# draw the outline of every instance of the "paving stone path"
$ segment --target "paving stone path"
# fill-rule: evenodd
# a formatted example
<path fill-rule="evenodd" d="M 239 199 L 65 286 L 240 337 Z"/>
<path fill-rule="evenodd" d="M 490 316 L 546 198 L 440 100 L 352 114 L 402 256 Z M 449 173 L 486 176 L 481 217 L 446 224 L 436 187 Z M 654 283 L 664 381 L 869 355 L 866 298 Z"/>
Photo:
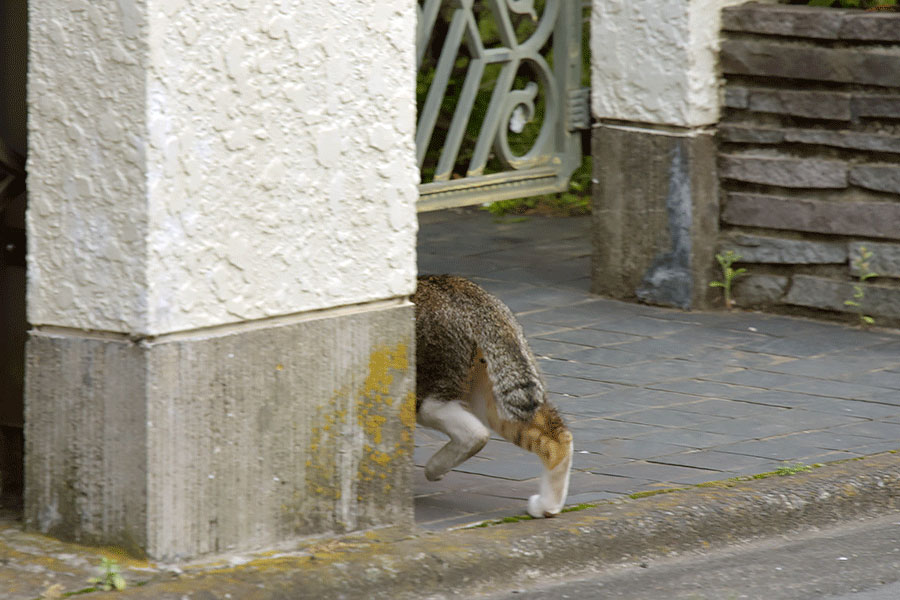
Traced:
<path fill-rule="evenodd" d="M 589 293 L 590 218 L 533 218 L 520 222 L 498 222 L 485 211 L 461 209 L 420 214 L 419 273 L 454 273 L 472 278 L 507 303 L 522 323 L 545 377 L 550 395 L 564 414 L 575 437 L 575 457 L 568 503 L 594 502 L 648 490 L 676 487 L 774 470 L 786 464 L 826 462 L 900 448 L 900 332 L 880 330 L 866 331 L 842 325 L 750 312 L 687 312 L 602 299 Z M 445 439 L 440 433 L 420 428 L 416 432 L 415 509 L 418 524 L 429 529 L 441 529 L 523 513 L 526 498 L 537 491 L 538 458 L 496 437 L 480 453 L 434 484 L 424 478 L 422 466 Z"/>

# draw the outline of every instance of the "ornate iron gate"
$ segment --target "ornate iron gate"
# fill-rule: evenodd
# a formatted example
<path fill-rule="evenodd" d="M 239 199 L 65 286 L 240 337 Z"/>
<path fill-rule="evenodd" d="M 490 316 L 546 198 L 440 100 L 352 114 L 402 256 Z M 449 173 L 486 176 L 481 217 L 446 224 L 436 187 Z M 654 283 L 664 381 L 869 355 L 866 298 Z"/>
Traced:
<path fill-rule="evenodd" d="M 589 127 L 588 89 L 580 86 L 582 63 L 582 1 L 573 0 L 420 0 L 417 43 L 419 113 L 416 136 L 417 157 L 422 179 L 418 209 L 424 211 L 564 191 L 572 173 L 581 163 L 581 139 L 578 130 Z"/>

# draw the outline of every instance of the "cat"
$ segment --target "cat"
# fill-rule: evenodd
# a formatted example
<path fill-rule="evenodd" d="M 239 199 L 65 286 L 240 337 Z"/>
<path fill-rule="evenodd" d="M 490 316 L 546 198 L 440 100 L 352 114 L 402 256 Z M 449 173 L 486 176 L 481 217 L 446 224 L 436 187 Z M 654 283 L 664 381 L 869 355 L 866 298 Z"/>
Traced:
<path fill-rule="evenodd" d="M 573 437 L 555 407 L 547 400 L 544 384 L 521 327 L 508 307 L 476 284 L 464 278 L 450 275 L 421 275 L 412 301 L 415 305 L 417 412 L 417 421 L 420 425 L 441 431 L 451 439 L 431 457 L 425 466 L 425 477 L 436 482 L 452 469 L 479 452 L 489 440 L 489 427 L 507 440 L 539 456 L 544 466 L 538 493 L 529 498 L 527 510 L 535 518 L 550 517 L 560 512 L 566 500 L 573 449 Z"/>

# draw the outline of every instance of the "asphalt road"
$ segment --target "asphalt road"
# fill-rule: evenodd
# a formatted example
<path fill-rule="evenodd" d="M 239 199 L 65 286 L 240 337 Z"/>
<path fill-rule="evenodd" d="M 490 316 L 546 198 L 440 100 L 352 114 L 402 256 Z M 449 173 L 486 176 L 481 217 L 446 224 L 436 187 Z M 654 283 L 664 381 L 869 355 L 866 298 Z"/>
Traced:
<path fill-rule="evenodd" d="M 900 600 L 900 512 L 886 517 L 846 524 L 836 528 L 735 545 L 705 553 L 695 553 L 615 567 L 586 577 L 547 582 L 532 582 L 504 592 L 479 597 L 494 600 L 579 599 L 692 600 Z"/>

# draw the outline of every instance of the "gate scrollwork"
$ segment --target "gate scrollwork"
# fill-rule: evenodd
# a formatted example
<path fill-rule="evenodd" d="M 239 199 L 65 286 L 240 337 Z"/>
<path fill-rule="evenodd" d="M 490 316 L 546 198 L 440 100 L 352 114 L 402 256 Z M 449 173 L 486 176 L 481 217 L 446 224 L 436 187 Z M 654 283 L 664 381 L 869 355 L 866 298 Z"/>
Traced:
<path fill-rule="evenodd" d="M 419 210 L 428 210 L 561 191 L 566 188 L 569 176 L 581 161 L 580 137 L 576 130 L 584 119 L 573 119 L 571 112 L 585 108 L 573 105 L 572 98 L 585 98 L 580 87 L 581 63 L 581 2 L 569 0 L 420 0 L 417 45 L 419 80 L 419 112 L 416 137 L 418 163 L 422 177 Z"/>

